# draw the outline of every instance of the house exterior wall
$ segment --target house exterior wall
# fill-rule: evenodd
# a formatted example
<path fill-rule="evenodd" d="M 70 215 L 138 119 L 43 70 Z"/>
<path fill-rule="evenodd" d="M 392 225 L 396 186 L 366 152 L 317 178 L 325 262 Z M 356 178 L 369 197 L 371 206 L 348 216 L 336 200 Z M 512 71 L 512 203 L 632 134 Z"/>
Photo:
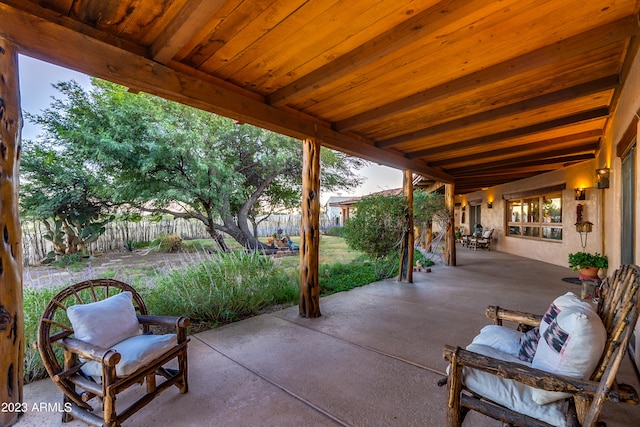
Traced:
<path fill-rule="evenodd" d="M 470 201 L 482 200 L 482 224 L 485 228 L 494 228 L 494 249 L 562 266 L 567 266 L 569 253 L 582 250 L 579 234 L 575 230 L 577 203 L 584 204 L 583 220 L 593 222 L 593 232 L 589 234 L 586 248 L 587 252 L 599 252 L 608 255 L 610 270 L 615 269 L 621 264 L 622 197 L 622 163 L 616 152 L 617 145 L 623 136 L 634 122 L 634 117 L 640 119 L 640 52 L 638 52 L 628 72 L 618 106 L 612 116 L 601 142 L 600 149 L 595 159 L 556 171 L 465 195 L 456 201 L 467 207 Z M 563 242 L 552 242 L 506 236 L 506 201 L 501 197 L 505 194 L 526 191 L 562 184 L 566 184 L 566 188 L 562 193 L 563 204 L 562 208 Z M 640 192 L 640 149 L 635 149 L 635 173 L 636 198 L 635 203 L 635 264 L 640 265 Z M 610 189 L 595 189 L 595 169 L 609 166 L 611 170 Z M 640 368 L 640 321 L 635 328 L 635 364 Z M 586 201 L 574 201 L 573 188 L 586 188 Z M 468 232 L 470 225 L 468 219 L 461 227 Z M 640 141 L 640 120 L 638 120 L 636 132 Z M 492 210 L 487 207 L 487 201 L 493 201 Z"/>
<path fill-rule="evenodd" d="M 579 234 L 575 230 L 577 204 L 583 204 L 583 220 L 593 222 L 593 232 L 588 235 L 586 251 L 603 253 L 602 233 L 603 229 L 602 190 L 595 189 L 595 170 L 594 161 L 588 161 L 577 165 L 527 179 L 491 188 L 487 190 L 468 194 L 459 201 L 465 206 L 470 201 L 482 199 L 481 209 L 482 225 L 485 229 L 494 229 L 492 247 L 497 250 L 562 266 L 567 266 L 569 253 L 582 250 Z M 562 212 L 563 238 L 561 242 L 544 241 L 526 238 L 507 236 L 506 231 L 506 214 L 507 202 L 502 195 L 539 189 L 565 183 L 566 188 L 562 193 Z M 580 201 L 574 200 L 574 188 L 586 188 L 586 200 Z M 469 230 L 470 223 L 463 224 L 464 230 Z M 492 201 L 492 208 L 488 209 L 487 202 Z"/>
<path fill-rule="evenodd" d="M 629 71 L 617 108 L 605 135 L 602 148 L 597 158 L 599 167 L 608 165 L 611 169 L 611 189 L 605 194 L 604 213 L 608 227 L 604 237 L 606 250 L 611 267 L 619 265 L 621 258 L 621 226 L 622 211 L 621 203 L 622 185 L 621 160 L 616 154 L 616 146 L 633 121 L 640 113 L 640 52 L 638 52 Z M 635 256 L 634 261 L 636 265 L 640 264 L 640 240 L 638 236 L 640 229 L 640 198 L 639 194 L 640 186 L 640 151 L 636 143 L 635 157 L 635 186 L 636 190 L 635 211 L 635 237 L 634 242 Z M 635 356 L 634 360 L 636 367 L 640 369 L 640 320 L 635 327 Z M 636 126 L 636 141 L 640 141 L 640 119 Z"/>

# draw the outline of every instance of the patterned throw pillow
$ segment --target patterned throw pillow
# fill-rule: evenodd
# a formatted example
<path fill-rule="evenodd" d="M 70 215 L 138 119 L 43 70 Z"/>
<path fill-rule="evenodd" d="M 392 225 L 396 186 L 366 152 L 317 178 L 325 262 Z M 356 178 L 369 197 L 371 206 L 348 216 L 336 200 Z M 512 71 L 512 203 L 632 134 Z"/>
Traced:
<path fill-rule="evenodd" d="M 520 347 L 518 355 L 519 359 L 527 362 L 531 363 L 534 357 L 538 344 L 540 337 L 540 331 L 539 327 L 535 327 L 527 332 L 521 336 L 520 341 Z"/>
<path fill-rule="evenodd" d="M 592 307 L 585 309 L 580 306 L 566 307 L 559 313 L 548 327 L 542 332 L 542 327 L 539 341 L 531 367 L 538 369 L 571 377 L 587 379 L 595 369 L 604 349 L 607 335 L 601 320 Z M 542 405 L 571 396 L 561 392 L 552 392 L 536 389 L 531 398 L 537 403 Z"/>

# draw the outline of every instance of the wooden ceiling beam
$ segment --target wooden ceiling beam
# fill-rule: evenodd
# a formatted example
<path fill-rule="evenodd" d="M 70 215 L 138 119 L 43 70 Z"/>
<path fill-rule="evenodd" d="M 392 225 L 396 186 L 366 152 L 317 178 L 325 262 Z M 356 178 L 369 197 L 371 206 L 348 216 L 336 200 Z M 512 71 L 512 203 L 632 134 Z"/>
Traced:
<path fill-rule="evenodd" d="M 436 33 L 445 27 L 488 5 L 484 0 L 454 0 L 452 1 L 442 1 L 403 22 L 397 26 L 383 33 L 332 61 L 269 95 L 266 100 L 270 105 L 279 106 L 285 105 L 293 99 L 307 95 L 323 85 L 332 82 L 374 62 L 420 39 Z"/>
<path fill-rule="evenodd" d="M 564 162 L 559 162 L 557 163 L 549 163 L 523 167 L 519 166 L 515 166 L 508 168 L 502 167 L 494 169 L 490 169 L 456 175 L 456 180 L 468 178 L 470 179 L 481 180 L 485 177 L 491 177 L 495 176 L 498 177 L 502 176 L 509 177 L 523 173 L 538 173 L 556 169 L 564 164 Z"/>
<path fill-rule="evenodd" d="M 638 33 L 640 29 L 637 16 L 630 16 L 538 49 L 501 63 L 483 69 L 438 86 L 422 91 L 410 96 L 373 109 L 335 123 L 333 128 L 341 132 L 358 128 L 386 118 L 424 106 L 435 101 L 454 96 L 473 90 L 479 87 L 495 83 L 515 75 L 520 74 L 576 56 L 625 39 Z"/>
<path fill-rule="evenodd" d="M 574 140 L 556 143 L 538 142 L 495 150 L 482 152 L 465 156 L 452 156 L 446 159 L 428 162 L 429 166 L 447 169 L 465 167 L 488 161 L 504 160 L 516 157 L 522 158 L 543 153 L 555 151 L 564 151 L 568 154 L 577 152 L 594 151 L 599 148 L 599 141 L 591 137 Z"/>
<path fill-rule="evenodd" d="M 15 42 L 23 53 L 33 57 L 155 95 L 299 139 L 318 138 L 325 146 L 384 165 L 400 169 L 408 169 L 447 182 L 453 182 L 453 177 L 440 170 L 430 167 L 421 161 L 414 161 L 396 153 L 375 147 L 372 142 L 339 133 L 327 127 L 322 126 L 312 119 L 306 119 L 275 108 L 257 100 L 234 92 L 224 87 L 185 74 L 143 57 L 35 16 L 0 2 L 0 35 Z M 82 61 L 77 60 L 78 55 L 82 55 Z"/>
<path fill-rule="evenodd" d="M 591 130 L 545 139 L 540 139 L 524 144 L 514 141 L 514 143 L 506 145 L 502 145 L 503 148 L 491 149 L 488 147 L 490 151 L 478 150 L 467 150 L 455 151 L 451 150 L 436 156 L 433 155 L 427 158 L 422 158 L 431 165 L 438 161 L 447 161 L 452 159 L 463 162 L 480 159 L 484 157 L 493 157 L 512 153 L 515 149 L 520 153 L 522 149 L 524 155 L 531 150 L 538 151 L 556 146 L 565 144 L 570 145 L 576 145 L 583 142 L 600 138 L 603 134 L 602 129 L 591 129 Z"/>
<path fill-rule="evenodd" d="M 376 142 L 376 146 L 383 149 L 418 139 L 435 136 L 439 134 L 463 129 L 477 123 L 498 120 L 506 117 L 539 109 L 578 98 L 592 95 L 601 92 L 614 89 L 620 86 L 620 79 L 618 75 L 611 75 L 606 77 L 536 97 L 457 119 L 395 137 L 388 140 Z"/>
<path fill-rule="evenodd" d="M 589 160 L 595 158 L 595 153 L 583 153 L 585 154 L 570 155 L 553 158 L 548 157 L 529 160 L 525 161 L 512 159 L 486 163 L 477 165 L 473 167 L 453 169 L 447 171 L 456 177 L 459 174 L 468 174 L 481 175 L 483 171 L 499 168 L 507 168 L 516 165 L 518 167 L 541 166 L 549 164 L 564 164 L 570 162 Z"/>
<path fill-rule="evenodd" d="M 187 44 L 202 27 L 224 4 L 226 0 L 187 0 L 176 16 L 156 39 L 149 49 L 151 58 L 160 63 L 167 64 L 180 50 L 183 46 Z"/>
<path fill-rule="evenodd" d="M 500 141 L 506 140 L 537 133 L 572 124 L 603 118 L 609 116 L 609 109 L 604 107 L 545 122 L 506 131 L 494 134 L 430 148 L 408 153 L 406 156 L 411 159 L 427 157 L 431 154 L 433 155 L 447 152 L 453 150 L 462 150 L 480 146 Z"/>

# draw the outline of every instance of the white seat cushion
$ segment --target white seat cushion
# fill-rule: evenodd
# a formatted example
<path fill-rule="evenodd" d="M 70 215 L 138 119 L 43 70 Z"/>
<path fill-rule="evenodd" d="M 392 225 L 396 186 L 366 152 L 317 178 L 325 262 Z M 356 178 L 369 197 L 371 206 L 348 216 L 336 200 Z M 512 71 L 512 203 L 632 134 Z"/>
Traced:
<path fill-rule="evenodd" d="M 73 327 L 75 338 L 107 349 L 116 344 L 126 339 L 140 334 L 140 328 L 133 304 L 131 292 L 122 292 L 101 301 L 87 304 L 78 304 L 67 308 L 67 315 Z"/>
<path fill-rule="evenodd" d="M 121 360 L 116 366 L 116 374 L 119 376 L 126 376 L 132 374 L 169 350 L 177 344 L 176 334 L 165 334 L 163 335 L 138 335 L 127 339 L 111 347 L 114 350 L 121 354 Z M 81 368 L 86 375 L 96 378 L 102 377 L 102 364 L 95 361 L 88 361 Z"/>
<path fill-rule="evenodd" d="M 533 395 L 536 389 L 514 380 L 507 379 L 478 370 L 464 367 L 463 372 L 463 382 L 468 389 L 512 410 L 545 422 L 553 426 L 566 427 L 566 419 L 567 401 L 558 401 L 544 405 L 537 404 L 533 399 Z M 470 344 L 466 349 L 487 356 L 524 365 L 532 366 L 528 363 L 524 362 L 517 357 L 498 350 L 490 346 L 478 344 Z"/>

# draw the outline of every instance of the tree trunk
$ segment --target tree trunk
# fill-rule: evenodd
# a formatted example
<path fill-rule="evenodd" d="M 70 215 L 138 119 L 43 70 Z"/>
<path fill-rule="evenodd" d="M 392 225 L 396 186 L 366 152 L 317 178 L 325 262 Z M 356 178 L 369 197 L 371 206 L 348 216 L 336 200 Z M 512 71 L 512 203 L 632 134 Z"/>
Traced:
<path fill-rule="evenodd" d="M 405 222 L 405 229 L 402 241 L 402 250 L 400 260 L 400 273 L 398 279 L 400 281 L 405 280 L 409 283 L 413 283 L 414 241 L 414 223 L 413 219 L 414 215 L 413 204 L 413 189 L 412 180 L 413 176 L 411 170 L 404 170 L 403 187 L 403 191 L 407 206 Z"/>
<path fill-rule="evenodd" d="M 300 246 L 300 279 L 299 302 L 299 315 L 303 317 L 314 318 L 321 316 L 319 301 L 319 242 L 320 182 L 320 142 L 312 139 L 305 139 L 303 143 L 302 203 L 302 214 Z"/>
<path fill-rule="evenodd" d="M 23 400 L 24 330 L 24 321 L 22 283 L 22 253 L 21 230 L 18 205 L 19 183 L 19 162 L 22 122 L 19 91 L 18 70 L 18 54 L 15 45 L 0 37 L 0 114 L 0 179 L 0 228 L 2 232 L 0 242 L 0 403 L 5 404 L 21 404 Z M 20 411 L 9 411 L 1 410 L 0 415 L 0 426 L 9 426 L 17 421 Z"/>

